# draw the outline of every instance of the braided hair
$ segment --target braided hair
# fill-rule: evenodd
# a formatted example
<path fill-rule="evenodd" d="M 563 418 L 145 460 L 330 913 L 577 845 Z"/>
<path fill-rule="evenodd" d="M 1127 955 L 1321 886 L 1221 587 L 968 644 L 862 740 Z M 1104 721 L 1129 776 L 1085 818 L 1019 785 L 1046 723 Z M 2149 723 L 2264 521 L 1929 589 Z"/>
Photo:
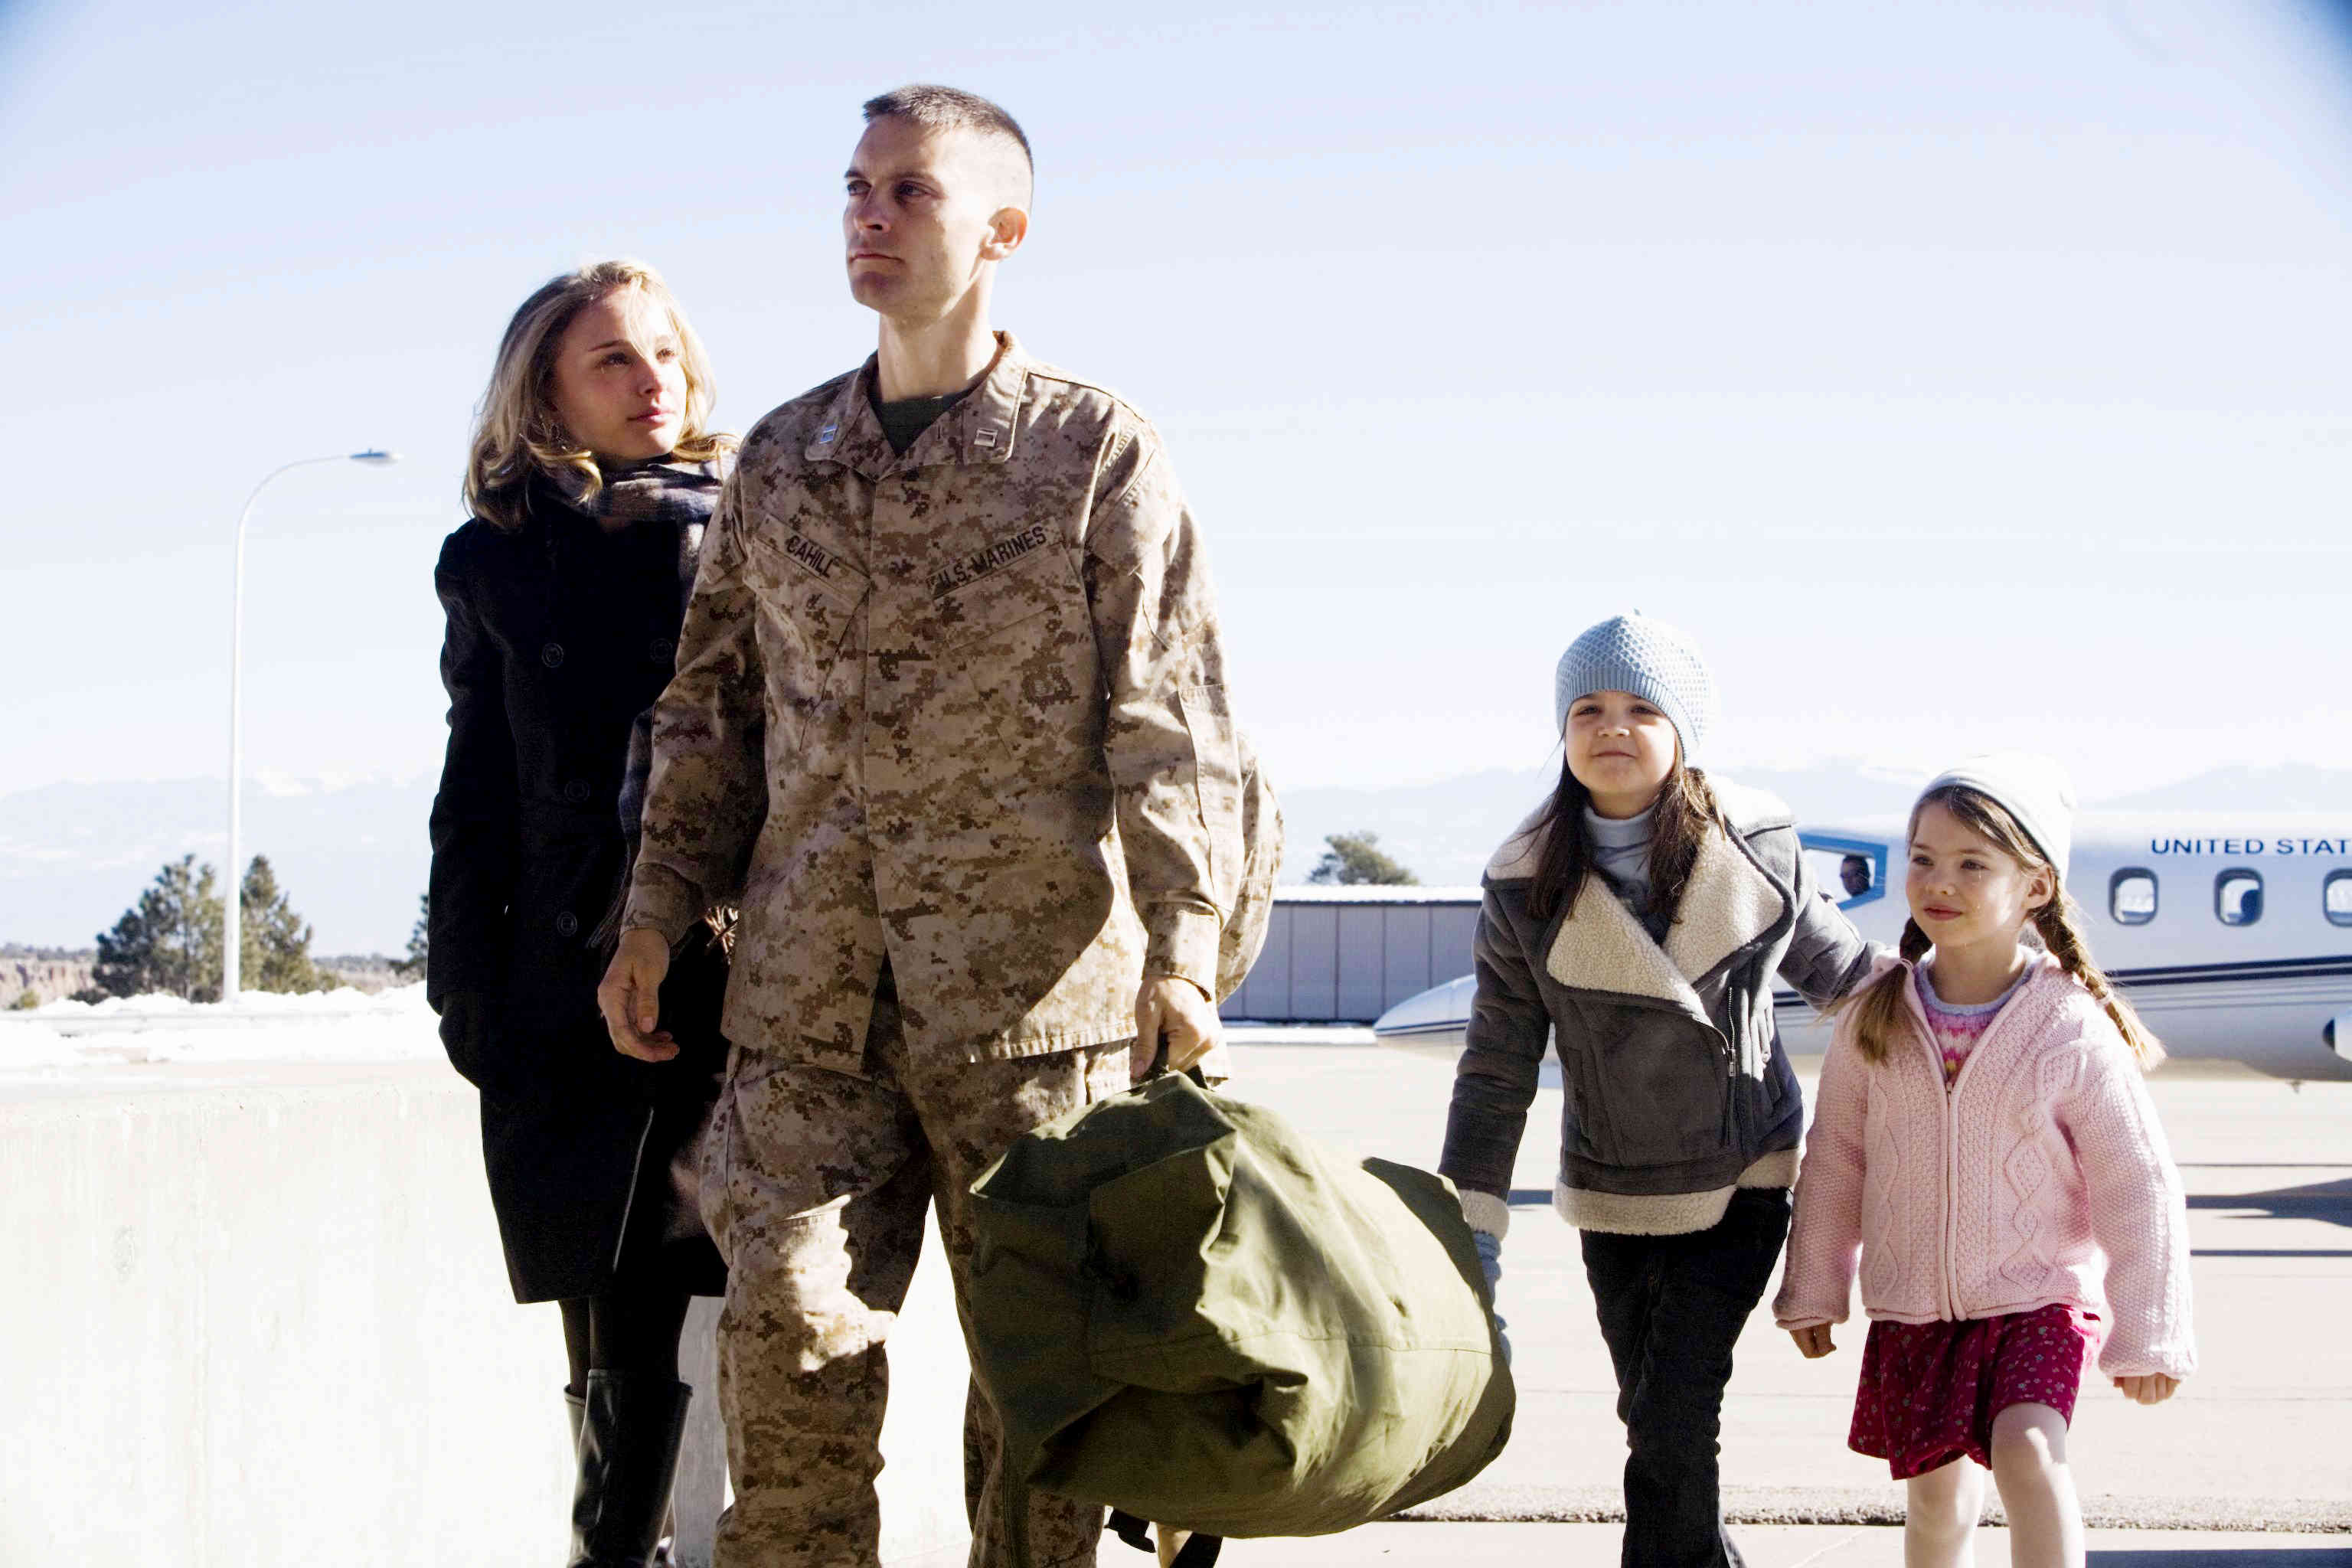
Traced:
<path fill-rule="evenodd" d="M 2042 943 L 2068 975 L 2090 993 L 2115 1024 L 2144 1071 L 2154 1068 L 2164 1058 L 2164 1047 L 2092 958 L 2080 925 L 2080 910 L 2066 892 L 2057 869 L 2007 809 L 1982 793 L 1963 785 L 1947 784 L 1927 793 L 1914 807 L 1906 838 L 1916 831 L 1920 813 L 1929 805 L 1940 805 L 1966 827 L 1980 835 L 2027 870 L 2050 877 L 2053 897 L 2030 913 L 2032 925 Z M 1929 952 L 1933 942 L 1914 919 L 1906 919 L 1897 950 L 1906 967 L 1891 969 L 1832 1007 L 1832 1012 L 1853 1010 L 1853 1040 L 1863 1058 L 1874 1064 L 1885 1061 L 1892 1042 L 1906 1025 L 1904 990 L 1909 973 Z"/>

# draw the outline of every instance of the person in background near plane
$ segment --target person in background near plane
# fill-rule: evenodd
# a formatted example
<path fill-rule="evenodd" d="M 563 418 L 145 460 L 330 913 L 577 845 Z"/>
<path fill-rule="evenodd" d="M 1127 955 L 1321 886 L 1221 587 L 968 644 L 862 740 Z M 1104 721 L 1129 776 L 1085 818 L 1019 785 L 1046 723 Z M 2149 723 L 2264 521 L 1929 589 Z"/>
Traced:
<path fill-rule="evenodd" d="M 1840 881 L 1848 898 L 1858 898 L 1870 891 L 1873 885 L 1873 866 L 1869 858 L 1860 854 L 1848 854 L 1842 858 L 1840 866 Z"/>
<path fill-rule="evenodd" d="M 727 963 L 714 926 L 698 921 L 670 968 L 661 1006 L 694 1071 L 660 1073 L 612 1053 L 594 1001 L 605 948 L 596 930 L 625 883 L 644 786 L 629 755 L 649 744 L 648 710 L 668 680 L 701 534 L 717 498 L 731 438 L 707 429 L 714 395 L 705 353 L 663 280 L 641 264 L 610 260 L 553 279 L 522 303 L 507 328 L 479 415 L 464 488 L 473 519 L 447 538 L 435 574 L 447 621 L 440 668 L 450 699 L 448 751 L 432 816 L 426 991 L 453 1064 L 479 1089 L 487 1172 L 517 1301 L 559 1301 L 570 1375 L 565 1395 L 575 1435 L 574 1565 L 644 1564 L 654 1552 L 667 1509 L 689 1390 L 677 1380 L 677 1343 L 691 1294 L 722 1292 L 725 1268 L 670 1168 L 703 1118 L 726 1053 L 718 1027 Z"/>
<path fill-rule="evenodd" d="M 1906 890 L 1911 911 L 1897 956 L 1840 1008 L 1797 1191 L 1794 1228 L 1774 1316 L 1809 1359 L 1832 1353 L 1831 1325 L 1845 1321 L 1857 1265 L 1869 1319 L 1849 1444 L 1908 1482 L 1905 1560 L 1911 1568 L 1950 1568 L 1969 1561 L 1988 1467 L 2000 1486 L 2017 1568 L 2073 1568 L 2085 1561 L 2082 1521 L 2067 1463 L 2067 1433 L 2084 1369 L 2094 1358 L 2126 1395 L 2145 1405 L 2165 1400 L 2195 1368 L 2184 1192 L 2141 1075 L 2162 1050 L 2089 956 L 2064 889 L 2073 803 L 2062 773 L 2047 759 L 2010 752 L 1974 759 L 1935 779 L 1911 813 Z"/>
<path fill-rule="evenodd" d="M 601 999 L 615 1049 L 653 1061 L 671 1056 L 662 978 L 708 903 L 742 899 L 726 1024 L 733 1047 L 702 1204 L 732 1267 L 719 1334 L 734 1500 L 719 1527 L 721 1568 L 877 1564 L 887 1337 L 910 1283 L 931 1206 L 959 1298 L 974 1247 L 971 1184 L 1020 1135 L 1126 1088 L 1162 1042 L 1180 1070 L 1215 1044 L 1219 939 L 1239 893 L 1244 855 L 1241 763 L 1204 543 L 1154 426 L 1099 384 L 1040 363 L 989 321 L 993 279 L 1027 234 L 1033 175 L 1026 137 L 1003 108 L 966 91 L 916 85 L 871 99 L 846 174 L 842 242 L 851 295 L 879 317 L 876 356 L 772 412 L 751 432 L 719 510 L 687 620 L 677 677 L 659 702 L 644 848 Z M 976 1566 L 1007 1561 L 997 1417 L 976 1388 L 968 1394 L 964 1480 Z M 1033 1492 L 1028 1528 L 1039 1568 L 1095 1562 L 1103 1510 Z"/>
<path fill-rule="evenodd" d="M 1736 1337 L 1765 1290 L 1786 1233 L 1802 1115 L 1801 1089 L 1775 1032 L 1773 983 L 1777 975 L 1820 1005 L 1867 976 L 1872 950 L 1811 880 L 1790 811 L 1770 796 L 1704 775 L 1696 763 L 1716 705 L 1715 686 L 1695 647 L 1675 628 L 1634 615 L 1602 622 L 1576 637 L 1555 669 L 1555 715 L 1566 752 L 1558 787 L 1489 862 L 1475 948 L 1476 992 L 1457 1069 L 1440 1171 L 1456 1184 L 1491 1285 L 1498 1284 L 1513 1165 L 1549 1037 L 1555 1037 L 1568 1096 L 1555 1208 L 1581 1232 L 1582 1256 L 1617 1379 L 1627 1440 L 1623 1563 L 1630 1568 L 1689 1568 L 1741 1562 L 1722 1524 L 1717 1442 Z"/>

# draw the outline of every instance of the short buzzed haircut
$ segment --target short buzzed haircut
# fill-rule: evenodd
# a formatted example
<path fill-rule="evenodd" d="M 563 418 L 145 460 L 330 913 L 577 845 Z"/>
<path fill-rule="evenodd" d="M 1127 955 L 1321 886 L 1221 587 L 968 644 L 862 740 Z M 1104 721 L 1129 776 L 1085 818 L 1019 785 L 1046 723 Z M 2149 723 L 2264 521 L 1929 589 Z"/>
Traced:
<path fill-rule="evenodd" d="M 1025 186 L 1034 185 L 1034 159 L 1028 140 L 1018 122 L 998 104 L 973 92 L 937 84 L 911 84 L 872 97 L 862 105 L 864 120 L 869 124 L 883 118 L 901 118 L 929 131 L 964 130 L 1009 142 L 1018 148 Z"/>

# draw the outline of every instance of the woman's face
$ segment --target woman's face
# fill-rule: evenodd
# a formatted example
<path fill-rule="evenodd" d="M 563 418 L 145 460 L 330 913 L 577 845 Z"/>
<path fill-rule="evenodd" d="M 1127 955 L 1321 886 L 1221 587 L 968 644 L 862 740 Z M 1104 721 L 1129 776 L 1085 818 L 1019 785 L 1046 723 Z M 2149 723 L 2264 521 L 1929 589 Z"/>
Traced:
<path fill-rule="evenodd" d="M 1563 739 L 1570 772 L 1591 795 L 1594 809 L 1606 818 L 1634 816 L 1650 805 L 1671 775 L 1678 752 L 1678 738 L 1672 723 L 1660 710 L 1641 698 L 1621 691 L 1605 691 L 1580 696 L 1570 706 Z"/>
<path fill-rule="evenodd" d="M 682 347 L 667 311 L 637 288 L 623 288 L 583 308 L 559 337 L 554 352 L 551 384 L 553 407 L 570 438 L 603 461 L 635 461 L 663 457 L 674 449 L 683 432 L 687 398 Z"/>

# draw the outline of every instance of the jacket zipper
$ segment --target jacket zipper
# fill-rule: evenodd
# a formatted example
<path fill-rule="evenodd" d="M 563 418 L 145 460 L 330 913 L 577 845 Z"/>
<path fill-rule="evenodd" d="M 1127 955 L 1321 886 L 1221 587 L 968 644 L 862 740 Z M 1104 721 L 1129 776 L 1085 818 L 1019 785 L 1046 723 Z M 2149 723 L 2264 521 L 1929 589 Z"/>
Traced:
<path fill-rule="evenodd" d="M 1948 1085 L 1945 1084 L 1940 1049 L 1916 993 L 1906 996 L 1937 1086 L 1945 1091 L 1943 1152 L 1945 1186 L 1942 1243 L 1937 1262 L 1937 1280 L 1941 1297 L 1940 1309 L 1948 1311 L 1951 1321 L 1964 1321 L 1952 1261 L 1956 1254 L 1958 1195 L 1958 1105 L 1962 1089 L 1978 1059 L 1984 1055 L 2002 1017 L 1998 1014 L 1969 1052 Z M 2013 1005 L 2034 976 L 2030 970 L 2010 1000 Z M 1906 992 L 1918 982 L 1918 972 L 1915 966 Z"/>
<path fill-rule="evenodd" d="M 1940 1050 L 1916 995 L 1906 997 L 1918 1024 L 1915 1032 L 1927 1054 L 1934 1087 L 1944 1094 L 1941 1160 L 1944 1187 L 1937 1272 L 1940 1310 L 1952 1321 L 1958 1321 L 1958 1294 L 1952 1267 L 1957 1221 L 1957 1124 L 1958 1077 L 1948 1086 L 1945 1081 Z M 1960 1076 L 1964 1076 L 1969 1064 L 1964 1060 Z M 1916 984 L 1915 970 L 1910 984 Z"/>

